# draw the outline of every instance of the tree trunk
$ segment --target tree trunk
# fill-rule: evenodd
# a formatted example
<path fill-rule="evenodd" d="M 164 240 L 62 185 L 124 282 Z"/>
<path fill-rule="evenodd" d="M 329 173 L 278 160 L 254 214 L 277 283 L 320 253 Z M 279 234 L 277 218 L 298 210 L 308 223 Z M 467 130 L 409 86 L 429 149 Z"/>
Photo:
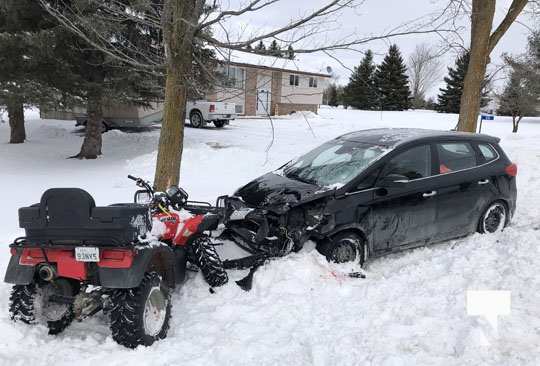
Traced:
<path fill-rule="evenodd" d="M 102 154 L 102 131 L 103 129 L 102 92 L 100 88 L 96 88 L 88 93 L 87 102 L 87 113 L 88 117 L 86 126 L 85 137 L 79 154 L 75 155 L 74 158 L 85 159 L 95 159 Z"/>
<path fill-rule="evenodd" d="M 19 143 L 24 143 L 26 137 L 24 115 L 24 109 L 22 101 L 18 99 L 9 99 L 7 102 L 7 107 L 10 129 L 10 140 L 9 142 L 14 144 Z"/>
<path fill-rule="evenodd" d="M 157 162 L 154 183 L 156 189 L 162 191 L 172 185 L 177 185 L 179 181 L 181 161 L 183 149 L 184 127 L 184 118 L 187 90 L 179 78 L 172 70 L 168 70 L 165 91 L 165 98 L 162 127 L 160 135 Z"/>
<path fill-rule="evenodd" d="M 179 184 L 181 161 L 183 149 L 185 107 L 187 99 L 187 84 L 186 79 L 192 69 L 192 56 L 195 27 L 201 14 L 204 1 L 200 0 L 165 0 L 162 17 L 167 66 L 167 72 L 163 118 L 160 136 L 154 183 L 155 189 L 163 191 L 171 185 Z"/>
<path fill-rule="evenodd" d="M 458 126 L 458 131 L 476 132 L 477 122 L 480 106 L 480 102 L 482 83 L 484 79 L 488 60 L 490 47 L 489 43 L 495 9 L 496 0 L 473 0 L 471 19 L 471 37 L 470 58 L 467 71 L 464 82 L 460 105 L 460 112 Z"/>
<path fill-rule="evenodd" d="M 512 131 L 513 133 L 517 133 L 518 132 L 519 124 L 521 120 L 524 117 L 520 116 L 514 116 L 512 118 L 513 123 L 513 127 Z M 517 117 L 517 119 L 515 118 Z"/>

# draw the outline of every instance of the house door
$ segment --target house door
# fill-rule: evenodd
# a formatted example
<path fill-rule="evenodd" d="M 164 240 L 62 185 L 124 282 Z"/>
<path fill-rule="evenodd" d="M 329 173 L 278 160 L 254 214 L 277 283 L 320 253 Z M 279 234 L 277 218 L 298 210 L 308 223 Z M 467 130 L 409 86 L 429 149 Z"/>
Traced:
<path fill-rule="evenodd" d="M 263 75 L 259 74 L 257 78 L 257 106 L 256 111 L 257 115 L 266 115 L 271 114 L 271 84 L 272 80 L 270 75 Z"/>

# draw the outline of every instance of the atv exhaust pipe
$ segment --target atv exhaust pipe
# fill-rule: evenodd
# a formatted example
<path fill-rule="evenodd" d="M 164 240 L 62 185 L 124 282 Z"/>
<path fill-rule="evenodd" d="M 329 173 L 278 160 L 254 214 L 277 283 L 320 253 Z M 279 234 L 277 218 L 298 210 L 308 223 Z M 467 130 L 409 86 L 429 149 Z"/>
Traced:
<path fill-rule="evenodd" d="M 49 282 L 55 279 L 57 276 L 56 270 L 52 265 L 48 264 L 44 264 L 39 267 L 38 272 L 38 276 L 43 280 Z"/>

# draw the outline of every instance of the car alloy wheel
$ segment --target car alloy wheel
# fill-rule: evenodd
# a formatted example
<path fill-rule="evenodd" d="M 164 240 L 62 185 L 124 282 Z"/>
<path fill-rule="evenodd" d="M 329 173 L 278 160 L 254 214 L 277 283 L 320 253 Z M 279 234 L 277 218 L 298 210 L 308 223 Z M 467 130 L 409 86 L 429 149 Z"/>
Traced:
<path fill-rule="evenodd" d="M 500 202 L 496 202 L 491 205 L 487 209 L 482 218 L 481 225 L 481 232 L 486 233 L 493 233 L 501 231 L 504 229 L 506 222 L 507 215 L 506 210 L 506 206 Z"/>

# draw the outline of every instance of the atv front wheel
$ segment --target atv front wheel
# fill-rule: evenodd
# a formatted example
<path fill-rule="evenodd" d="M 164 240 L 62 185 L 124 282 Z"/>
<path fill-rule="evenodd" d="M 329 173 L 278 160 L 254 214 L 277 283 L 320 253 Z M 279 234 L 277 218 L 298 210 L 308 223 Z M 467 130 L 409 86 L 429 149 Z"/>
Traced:
<path fill-rule="evenodd" d="M 169 323 L 171 315 L 171 298 L 169 289 L 161 278 L 157 272 L 150 272 L 146 274 L 138 287 L 130 289 L 116 289 L 111 297 L 112 309 L 110 313 L 112 337 L 118 343 L 129 348 L 135 348 L 139 345 L 151 346 L 156 340 L 165 338 L 169 327 Z"/>
<path fill-rule="evenodd" d="M 60 298 L 72 297 L 75 295 L 74 290 L 70 282 L 64 279 L 59 279 L 53 283 L 49 282 L 39 286 L 34 283 L 27 285 L 14 285 L 11 293 L 9 310 L 11 319 L 15 321 L 21 321 L 27 324 L 32 324 L 40 322 L 45 322 L 51 335 L 59 334 L 70 325 L 74 318 L 73 305 L 60 302 L 51 301 L 56 296 Z"/>
<path fill-rule="evenodd" d="M 190 243 L 191 253 L 191 261 L 200 268 L 203 275 L 206 281 L 210 286 L 215 287 L 222 286 L 228 282 L 228 276 L 224 268 L 223 264 L 212 243 L 209 237 L 205 235 L 196 238 Z"/>

